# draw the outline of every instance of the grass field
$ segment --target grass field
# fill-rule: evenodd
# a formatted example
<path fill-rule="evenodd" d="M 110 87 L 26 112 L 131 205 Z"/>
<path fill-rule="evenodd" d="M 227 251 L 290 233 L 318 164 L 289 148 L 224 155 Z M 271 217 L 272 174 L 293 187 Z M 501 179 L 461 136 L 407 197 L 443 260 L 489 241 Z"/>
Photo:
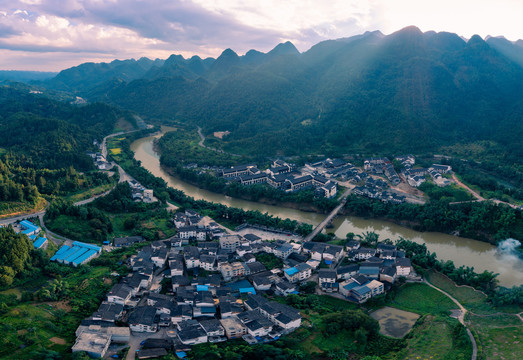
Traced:
<path fill-rule="evenodd" d="M 99 267 L 71 269 L 64 265 L 69 271 L 63 278 L 71 291 L 68 297 L 59 301 L 48 301 L 44 302 L 32 301 L 9 307 L 8 311 L 0 316 L 0 359 L 33 359 L 48 358 L 38 353 L 45 350 L 66 354 L 74 342 L 74 332 L 81 320 L 99 305 L 98 296 L 106 292 L 111 283 L 102 281 L 107 278 L 110 271 L 108 267 L 97 266 Z M 51 278 L 41 277 L 34 284 L 30 281 L 24 284 L 18 291 L 33 292 L 37 290 L 33 287 L 38 283 L 38 288 L 43 287 Z"/>
<path fill-rule="evenodd" d="M 402 310 L 411 311 L 420 314 L 448 315 L 451 309 L 456 309 L 457 305 L 446 296 L 438 291 L 425 284 L 408 283 L 402 286 L 399 290 L 393 302 L 386 305 L 398 308 Z"/>
<path fill-rule="evenodd" d="M 93 196 L 101 194 L 109 190 L 113 187 L 114 184 L 104 184 L 75 194 L 73 194 L 67 197 L 67 199 L 73 202 L 76 202 L 87 199 Z"/>
<path fill-rule="evenodd" d="M 383 359 L 429 360 L 446 359 L 444 360 L 470 359 L 471 346 L 464 347 L 459 345 L 454 342 L 452 334 L 452 329 L 458 322 L 452 319 L 439 316 L 427 315 L 419 320 L 417 324 L 408 336 L 407 341 L 407 346 L 397 353 L 389 357 L 385 356 Z"/>
<path fill-rule="evenodd" d="M 523 352 L 523 322 L 513 315 L 496 315 L 484 316 L 470 315 L 469 320 L 470 326 L 477 333 L 479 351 L 482 356 L 482 359 L 495 360 L 499 359 L 504 360 L 517 360 L 521 359 Z"/>
<path fill-rule="evenodd" d="M 487 297 L 481 292 L 465 286 L 456 286 L 454 282 L 445 276 L 435 271 L 429 271 L 427 274 L 427 280 L 437 287 L 448 293 L 459 301 L 466 309 L 475 313 L 490 313 L 494 310 L 491 305 L 487 303 Z"/>

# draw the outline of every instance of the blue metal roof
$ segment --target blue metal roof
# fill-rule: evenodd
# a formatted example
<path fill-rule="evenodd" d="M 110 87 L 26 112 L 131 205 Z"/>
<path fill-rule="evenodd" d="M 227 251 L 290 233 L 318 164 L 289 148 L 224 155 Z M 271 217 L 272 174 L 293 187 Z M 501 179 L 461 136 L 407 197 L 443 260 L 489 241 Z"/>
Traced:
<path fill-rule="evenodd" d="M 70 247 L 66 245 L 63 245 L 55 254 L 50 260 L 53 261 L 58 259 L 59 257 L 70 249 Z"/>
<path fill-rule="evenodd" d="M 72 261 L 70 262 L 74 265 L 79 265 L 81 264 L 92 256 L 96 254 L 97 252 L 94 250 L 88 250 L 87 252 L 82 255 L 78 257 Z"/>
<path fill-rule="evenodd" d="M 91 244 L 80 242 L 78 241 L 74 241 L 73 244 L 73 246 L 77 246 L 86 248 L 94 250 L 98 252 L 99 251 L 101 251 L 101 247 Z"/>
<path fill-rule="evenodd" d="M 207 291 L 209 290 L 209 286 L 205 285 L 197 285 L 196 287 L 197 291 Z"/>
<path fill-rule="evenodd" d="M 248 288 L 240 288 L 239 291 L 241 293 L 250 293 L 255 295 L 256 293 L 255 289 L 252 287 Z"/>
<path fill-rule="evenodd" d="M 83 248 L 79 248 L 76 252 L 62 259 L 64 263 L 69 263 L 76 259 L 84 254 L 89 251 L 89 249 Z"/>
<path fill-rule="evenodd" d="M 348 284 L 347 284 L 344 286 L 342 287 L 347 290 L 351 290 L 359 286 L 357 282 L 352 282 Z"/>
<path fill-rule="evenodd" d="M 38 249 L 42 247 L 47 241 L 47 239 L 45 238 L 39 237 L 33 244 L 34 248 Z"/>
<path fill-rule="evenodd" d="M 366 286 L 365 285 L 358 287 L 357 287 L 351 290 L 354 292 L 358 294 L 359 295 L 363 295 L 368 293 L 372 291 Z"/>
<path fill-rule="evenodd" d="M 81 248 L 77 246 L 74 246 L 68 250 L 64 253 L 57 257 L 56 260 L 61 261 L 62 261 L 67 258 L 79 251 Z"/>
<path fill-rule="evenodd" d="M 295 267 L 290 267 L 292 268 L 285 269 L 284 272 L 290 276 L 291 276 L 299 272 Z"/>

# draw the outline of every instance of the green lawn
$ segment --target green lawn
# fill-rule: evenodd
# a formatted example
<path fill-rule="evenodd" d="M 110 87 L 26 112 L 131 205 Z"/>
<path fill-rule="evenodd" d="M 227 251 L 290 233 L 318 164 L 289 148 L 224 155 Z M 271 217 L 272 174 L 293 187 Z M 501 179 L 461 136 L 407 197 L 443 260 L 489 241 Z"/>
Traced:
<path fill-rule="evenodd" d="M 452 302 L 447 296 L 425 284 L 407 283 L 399 289 L 394 301 L 386 305 L 398 308 L 403 310 L 415 312 L 421 314 L 448 315 L 451 309 L 456 309 L 457 305 Z"/>

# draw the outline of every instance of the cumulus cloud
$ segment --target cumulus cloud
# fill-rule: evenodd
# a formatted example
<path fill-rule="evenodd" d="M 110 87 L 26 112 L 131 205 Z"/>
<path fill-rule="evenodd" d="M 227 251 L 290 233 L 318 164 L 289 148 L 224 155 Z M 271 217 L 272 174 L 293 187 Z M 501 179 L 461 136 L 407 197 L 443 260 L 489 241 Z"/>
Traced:
<path fill-rule="evenodd" d="M 185 55 L 217 56 L 226 48 L 231 48 L 242 54 L 252 48 L 266 52 L 280 42 L 290 40 L 303 52 L 320 40 L 351 36 L 369 30 L 379 30 L 389 33 L 408 25 L 417 25 L 423 30 L 452 31 L 468 37 L 474 33 L 497 35 L 503 34 L 516 39 L 522 36 L 518 16 L 521 11 L 520 0 L 500 0 L 493 4 L 487 0 L 464 0 L 459 2 L 448 0 L 429 1 L 409 0 L 331 0 L 323 2 L 313 0 L 60 0 L 0 0 L 0 48 L 4 57 L 21 56 L 25 51 L 33 53 L 32 57 L 38 62 L 35 51 L 43 58 L 50 58 L 51 53 L 61 53 L 54 66 L 56 70 L 73 60 L 88 61 L 107 57 L 124 58 L 144 56 L 166 58 L 172 53 Z M 0 68 L 6 68 L 7 60 L 2 60 Z M 19 62 L 27 65 L 28 57 Z M 84 53 L 84 59 L 75 54 Z"/>

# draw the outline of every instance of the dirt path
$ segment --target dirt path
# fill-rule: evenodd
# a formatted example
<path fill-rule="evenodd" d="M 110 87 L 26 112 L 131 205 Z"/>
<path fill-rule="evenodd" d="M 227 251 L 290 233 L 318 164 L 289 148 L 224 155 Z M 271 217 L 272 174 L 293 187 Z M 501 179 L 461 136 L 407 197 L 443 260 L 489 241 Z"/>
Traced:
<path fill-rule="evenodd" d="M 454 181 L 455 181 L 457 185 L 463 188 L 473 195 L 474 197 L 480 201 L 484 201 L 486 199 L 479 194 L 464 184 L 457 178 L 455 174 L 452 174 L 452 177 Z"/>
<path fill-rule="evenodd" d="M 198 134 L 200 138 L 200 140 L 198 144 L 199 146 L 218 153 L 228 154 L 232 156 L 236 156 L 239 157 L 242 155 L 237 154 L 229 153 L 222 150 L 207 146 L 204 144 L 205 138 L 205 136 L 203 135 L 201 127 L 198 126 Z"/>
<path fill-rule="evenodd" d="M 439 288 L 433 285 L 426 280 L 424 280 L 425 283 L 436 290 L 442 293 L 452 300 L 459 308 L 461 312 L 459 316 L 458 317 L 459 322 L 465 327 L 468 335 L 471 341 L 473 349 L 471 360 L 476 360 L 477 358 L 477 353 L 478 349 L 476 341 L 473 335 L 467 326 L 464 321 L 464 318 L 467 312 L 467 309 L 456 299 L 446 292 Z"/>

